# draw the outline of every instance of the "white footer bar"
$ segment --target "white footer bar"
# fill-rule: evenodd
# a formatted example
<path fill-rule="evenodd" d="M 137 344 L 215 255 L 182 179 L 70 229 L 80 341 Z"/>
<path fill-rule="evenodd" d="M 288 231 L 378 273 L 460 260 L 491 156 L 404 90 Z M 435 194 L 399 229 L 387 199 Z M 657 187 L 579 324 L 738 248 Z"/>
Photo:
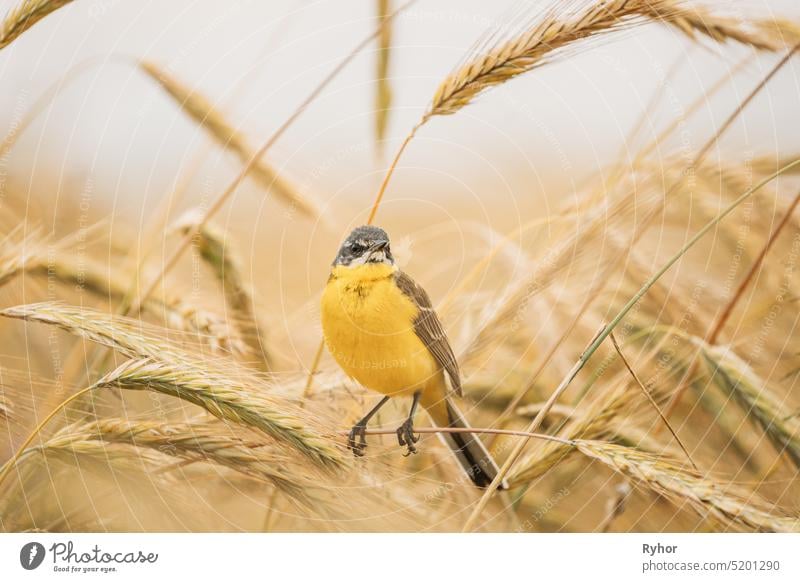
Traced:
<path fill-rule="evenodd" d="M 587 580 L 691 580 L 695 581 L 800 580 L 800 534 L 426 534 L 0 534 L 0 580 L 151 580 L 187 580 L 179 576 L 202 576 L 202 580 L 236 581 L 255 576 L 257 580 L 289 580 L 347 582 L 490 581 L 517 581 L 572 580 L 584 575 Z"/>

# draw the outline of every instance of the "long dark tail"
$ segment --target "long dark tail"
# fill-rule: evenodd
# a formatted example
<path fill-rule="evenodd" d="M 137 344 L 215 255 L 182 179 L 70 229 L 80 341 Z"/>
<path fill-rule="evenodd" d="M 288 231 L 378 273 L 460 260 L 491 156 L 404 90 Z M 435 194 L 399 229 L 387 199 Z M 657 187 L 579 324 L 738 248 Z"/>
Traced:
<path fill-rule="evenodd" d="M 490 453 L 482 443 L 477 435 L 470 433 L 440 433 L 440 437 L 451 449 L 462 467 L 473 483 L 477 486 L 483 488 L 487 487 L 498 474 L 499 468 Z M 447 426 L 457 428 L 470 428 L 469 424 L 461 413 L 450 400 L 446 399 L 442 408 L 446 409 Z M 441 414 L 432 414 L 434 422 L 440 426 L 444 425 L 443 418 L 436 418 Z M 508 489 L 507 483 L 504 479 L 498 489 Z"/>

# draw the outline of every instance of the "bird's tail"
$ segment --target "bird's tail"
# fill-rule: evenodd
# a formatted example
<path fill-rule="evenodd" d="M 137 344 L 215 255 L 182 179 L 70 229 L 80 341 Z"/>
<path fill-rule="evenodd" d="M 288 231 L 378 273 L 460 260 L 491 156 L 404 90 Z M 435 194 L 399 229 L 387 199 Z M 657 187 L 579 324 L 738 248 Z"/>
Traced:
<path fill-rule="evenodd" d="M 440 437 L 450 448 L 467 475 L 476 486 L 485 488 L 492 482 L 499 472 L 499 468 L 490 453 L 475 434 L 466 432 L 460 433 L 439 433 Z M 434 423 L 439 427 L 470 428 L 469 423 L 448 397 L 426 407 Z M 507 483 L 504 479 L 498 489 L 508 489 Z"/>

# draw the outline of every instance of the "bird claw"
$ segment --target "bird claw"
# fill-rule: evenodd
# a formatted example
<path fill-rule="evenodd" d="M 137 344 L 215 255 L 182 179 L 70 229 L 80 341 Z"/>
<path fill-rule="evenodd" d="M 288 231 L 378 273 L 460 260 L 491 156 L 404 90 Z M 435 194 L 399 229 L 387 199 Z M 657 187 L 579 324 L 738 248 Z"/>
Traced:
<path fill-rule="evenodd" d="M 417 453 L 417 449 L 414 444 L 419 441 L 419 436 L 414 434 L 413 427 L 413 423 L 411 419 L 407 419 L 397 430 L 398 443 L 401 447 L 406 445 L 407 451 L 404 455 L 404 457 Z"/>
<path fill-rule="evenodd" d="M 367 428 L 366 424 L 357 423 L 357 424 L 353 426 L 349 434 L 348 441 L 348 448 L 353 451 L 354 456 L 360 457 L 365 455 L 364 451 L 367 447 L 366 438 L 366 432 Z"/>

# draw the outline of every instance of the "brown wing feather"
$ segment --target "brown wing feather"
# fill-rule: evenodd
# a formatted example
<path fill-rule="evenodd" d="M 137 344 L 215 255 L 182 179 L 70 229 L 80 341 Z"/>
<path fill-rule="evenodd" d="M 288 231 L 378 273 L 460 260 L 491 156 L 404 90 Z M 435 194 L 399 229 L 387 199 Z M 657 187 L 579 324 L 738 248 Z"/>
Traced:
<path fill-rule="evenodd" d="M 416 334 L 427 347 L 436 360 L 449 375 L 453 390 L 458 396 L 462 396 L 462 389 L 458 364 L 443 328 L 434 310 L 430 299 L 425 290 L 421 287 L 410 277 L 399 270 L 394 277 L 399 288 L 416 303 L 420 310 L 419 314 L 413 323 Z"/>

